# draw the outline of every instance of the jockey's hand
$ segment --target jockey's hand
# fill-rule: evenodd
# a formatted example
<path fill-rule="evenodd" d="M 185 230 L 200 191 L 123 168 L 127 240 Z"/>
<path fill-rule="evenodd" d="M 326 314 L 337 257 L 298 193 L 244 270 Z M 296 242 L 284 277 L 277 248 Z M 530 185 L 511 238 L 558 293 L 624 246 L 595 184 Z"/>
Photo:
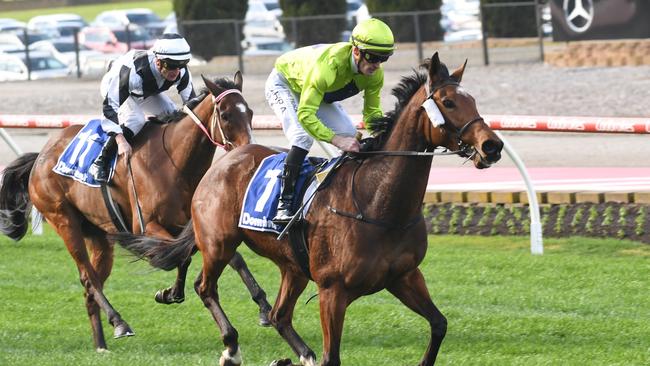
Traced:
<path fill-rule="evenodd" d="M 122 155 L 125 159 L 127 162 L 130 158 L 132 153 L 132 149 L 130 145 L 122 134 L 117 134 L 116 137 L 116 141 L 118 145 L 118 155 Z"/>
<path fill-rule="evenodd" d="M 332 138 L 331 143 L 343 151 L 348 152 L 358 152 L 360 148 L 359 143 L 355 137 L 348 137 L 336 135 Z"/>

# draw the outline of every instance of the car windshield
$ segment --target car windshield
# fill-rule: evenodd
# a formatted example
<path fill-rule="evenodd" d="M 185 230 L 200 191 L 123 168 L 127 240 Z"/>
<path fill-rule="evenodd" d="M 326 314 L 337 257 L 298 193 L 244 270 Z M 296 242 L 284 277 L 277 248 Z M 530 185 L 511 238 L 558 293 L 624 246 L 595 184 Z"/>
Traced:
<path fill-rule="evenodd" d="M 140 29 L 136 29 L 130 31 L 128 38 L 131 42 L 136 41 L 146 41 L 151 39 L 148 34 L 144 32 Z M 127 31 L 117 30 L 114 33 L 119 42 L 127 43 Z"/>
<path fill-rule="evenodd" d="M 57 51 L 64 53 L 65 52 L 75 52 L 75 46 L 73 42 L 54 42 L 53 44 Z M 89 50 L 89 48 L 82 44 L 79 44 L 79 49 L 80 51 Z"/>
<path fill-rule="evenodd" d="M 159 22 L 160 20 L 161 19 L 154 14 L 127 14 L 127 17 L 131 23 L 142 24 L 146 24 L 150 23 Z"/>
<path fill-rule="evenodd" d="M 52 57 L 30 57 L 31 70 L 36 71 L 42 70 L 59 69 L 64 69 L 68 67 L 58 60 Z"/>
<path fill-rule="evenodd" d="M 361 3 L 353 2 L 348 2 L 347 5 L 347 11 L 355 11 L 359 9 L 361 5 Z"/>

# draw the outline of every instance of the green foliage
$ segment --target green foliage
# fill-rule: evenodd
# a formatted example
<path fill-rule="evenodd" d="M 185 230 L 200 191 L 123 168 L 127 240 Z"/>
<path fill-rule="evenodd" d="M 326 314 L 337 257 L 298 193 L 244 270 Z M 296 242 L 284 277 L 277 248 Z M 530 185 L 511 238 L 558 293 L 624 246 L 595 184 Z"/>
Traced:
<path fill-rule="evenodd" d="M 582 220 L 584 212 L 584 207 L 580 206 L 576 211 L 570 225 L 571 225 L 572 231 L 574 233 L 576 233 L 578 229 L 578 226 Z"/>
<path fill-rule="evenodd" d="M 439 10 L 443 0 L 366 0 L 365 2 L 371 14 L 394 12 L 414 12 L 432 10 Z M 380 16 L 378 17 L 391 27 L 395 36 L 396 42 L 415 42 L 415 22 L 413 15 L 403 16 Z M 433 14 L 417 14 L 419 24 L 421 41 L 441 40 L 444 34 L 440 24 L 441 17 L 439 13 Z"/>
<path fill-rule="evenodd" d="M 484 23 L 484 27 L 486 27 L 489 37 L 497 37 L 501 38 L 510 37 L 532 37 L 537 36 L 536 14 L 534 6 L 521 6 L 485 7 L 484 5 L 503 3 L 508 3 L 519 2 L 530 3 L 530 0 L 481 0 Z"/>
<path fill-rule="evenodd" d="M 455 204 L 452 208 L 451 212 L 451 216 L 449 220 L 449 228 L 448 233 L 451 234 L 457 234 L 458 232 L 458 223 L 460 218 L 461 212 L 461 207 Z"/>
<path fill-rule="evenodd" d="M 247 2 L 238 0 L 173 0 L 173 7 L 180 25 L 180 30 L 190 45 L 193 53 L 207 60 L 219 55 L 237 55 L 240 40 L 235 37 L 234 23 L 186 24 L 180 23 L 184 21 L 226 19 L 243 19 L 248 8 Z M 240 33 L 244 24 L 237 24 Z"/>
<path fill-rule="evenodd" d="M 304 46 L 321 43 L 332 43 L 340 40 L 340 34 L 346 29 L 346 0 L 278 0 L 283 12 L 282 18 L 287 18 L 326 15 L 340 15 L 340 17 L 323 19 L 311 18 L 293 22 L 289 20 L 282 21 L 285 32 L 289 41 L 295 42 L 296 47 Z M 292 29 L 295 25 L 296 29 Z"/>
<path fill-rule="evenodd" d="M 591 206 L 589 210 L 589 215 L 587 221 L 585 225 L 585 229 L 588 234 L 593 234 L 594 232 L 594 226 L 598 217 L 598 212 L 595 206 Z"/>
<path fill-rule="evenodd" d="M 562 231 L 564 224 L 564 219 L 566 215 L 567 210 L 567 206 L 562 204 L 559 208 L 554 227 L 554 232 L 559 235 Z"/>
<path fill-rule="evenodd" d="M 607 206 L 609 207 L 606 207 L 604 212 L 603 215 L 603 219 L 601 225 L 601 226 L 605 227 L 611 225 L 613 222 L 613 209 L 611 206 Z"/>
<path fill-rule="evenodd" d="M 474 215 L 475 215 L 474 211 L 474 206 L 468 206 L 465 211 L 465 217 L 462 222 L 461 224 L 463 228 L 468 228 L 471 224 L 473 221 Z"/>
<path fill-rule="evenodd" d="M 506 215 L 506 210 L 504 206 L 502 205 L 498 205 L 496 209 L 496 214 L 494 220 L 492 224 L 491 233 L 491 235 L 495 235 L 498 234 L 498 228 L 502 223 Z"/>
<path fill-rule="evenodd" d="M 491 206 L 485 206 L 483 212 L 483 213 L 477 224 L 478 228 L 482 228 L 486 227 L 487 223 L 487 222 L 490 218 L 493 207 Z"/>
<path fill-rule="evenodd" d="M 641 206 L 639 210 L 635 219 L 635 233 L 640 236 L 644 234 L 645 234 L 644 226 L 646 221 L 646 217 L 647 215 L 645 206 Z"/>

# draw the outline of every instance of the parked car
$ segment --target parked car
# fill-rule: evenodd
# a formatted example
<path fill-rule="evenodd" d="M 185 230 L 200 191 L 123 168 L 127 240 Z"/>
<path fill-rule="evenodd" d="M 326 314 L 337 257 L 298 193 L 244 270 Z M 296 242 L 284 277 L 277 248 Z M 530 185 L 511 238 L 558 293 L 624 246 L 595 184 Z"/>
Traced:
<path fill-rule="evenodd" d="M 18 49 L 24 49 L 25 48 L 24 44 L 19 36 L 15 34 L 11 33 L 0 33 L 0 52 L 3 52 L 7 50 Z"/>
<path fill-rule="evenodd" d="M 55 41 L 41 41 L 33 43 L 29 46 L 30 50 L 48 52 L 52 54 L 57 58 L 65 63 L 74 71 L 76 71 L 76 50 L 74 41 L 57 40 Z M 89 48 L 83 44 L 79 44 L 79 63 L 82 68 L 90 57 L 97 57 L 104 54 L 103 53 Z"/>
<path fill-rule="evenodd" d="M 256 37 L 285 38 L 284 30 L 282 25 L 273 13 L 268 10 L 262 1 L 256 0 L 249 0 L 249 4 L 247 12 L 245 16 L 245 23 L 243 29 L 243 35 L 244 39 L 250 39 Z"/>
<path fill-rule="evenodd" d="M 26 23 L 10 18 L 0 18 L 0 33 L 23 33 L 26 27 Z"/>
<path fill-rule="evenodd" d="M 69 13 L 62 13 L 58 14 L 51 14 L 32 17 L 27 24 L 28 29 L 32 31 L 37 31 L 49 34 L 54 40 L 59 38 L 72 40 L 74 36 L 74 33 L 87 26 L 88 24 L 80 15 Z"/>
<path fill-rule="evenodd" d="M 130 24 L 138 25 L 144 29 L 154 38 L 156 38 L 162 34 L 167 24 L 160 19 L 151 9 L 139 8 L 138 9 L 114 10 L 105 11 L 99 14 L 95 19 L 92 25 L 99 26 L 106 26 L 115 29 L 120 27 L 125 28 Z"/>
<path fill-rule="evenodd" d="M 155 41 L 148 33 L 141 28 L 130 24 L 128 35 L 126 29 L 121 28 L 113 29 L 103 26 L 91 27 L 87 27 L 81 30 L 79 34 L 79 42 L 91 49 L 106 53 L 124 53 L 131 49 L 150 49 Z"/>
<path fill-rule="evenodd" d="M 283 38 L 269 37 L 254 37 L 252 38 L 244 39 L 242 42 L 243 55 L 248 56 L 276 55 L 280 55 L 295 48 Z"/>
<path fill-rule="evenodd" d="M 481 25 L 479 17 L 480 7 L 480 0 L 459 0 L 453 1 L 449 0 L 445 0 L 441 6 L 441 17 L 440 24 L 443 29 L 448 32 L 454 32 L 462 30 L 475 29 L 480 29 Z"/>
<path fill-rule="evenodd" d="M 29 57 L 31 73 L 31 79 L 34 80 L 49 78 L 68 77 L 71 73 L 70 68 L 62 62 L 50 54 L 36 51 L 30 52 Z M 26 58 L 24 53 L 18 53 L 14 54 L 0 54 L 0 81 L 19 80 L 28 80 L 28 70 L 26 62 Z"/>

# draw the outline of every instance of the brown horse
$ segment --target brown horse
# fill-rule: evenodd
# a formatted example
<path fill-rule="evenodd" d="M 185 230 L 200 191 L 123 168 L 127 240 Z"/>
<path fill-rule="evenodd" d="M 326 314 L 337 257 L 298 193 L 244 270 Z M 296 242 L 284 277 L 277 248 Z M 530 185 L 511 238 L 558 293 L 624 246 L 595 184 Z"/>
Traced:
<path fill-rule="evenodd" d="M 486 168 L 499 159 L 503 143 L 483 121 L 478 112 L 473 97 L 459 85 L 466 65 L 450 73 L 435 53 L 425 64 L 429 74 L 418 73 L 404 79 L 393 91 L 398 100 L 396 109 L 387 116 L 387 130 L 380 141 L 381 153 L 365 158 L 351 159 L 343 163 L 329 185 L 317 193 L 305 218 L 305 232 L 309 247 L 309 270 L 318 287 L 324 353 L 321 365 L 340 365 L 340 345 L 346 308 L 357 298 L 386 289 L 412 310 L 425 318 L 430 324 L 430 341 L 420 365 L 433 365 L 446 331 L 446 319 L 432 302 L 419 266 L 427 251 L 427 233 L 421 209 L 432 161 L 431 155 L 424 152 L 439 146 L 454 150 L 472 161 L 477 169 Z M 309 280 L 295 259 L 286 239 L 278 243 L 276 235 L 239 228 L 238 221 L 246 188 L 262 159 L 276 152 L 263 146 L 247 145 L 238 148 L 221 158 L 204 176 L 192 200 L 192 222 L 174 242 L 136 236 L 122 237 L 121 244 L 130 250 L 148 256 L 153 266 L 173 268 L 180 259 L 164 255 L 173 249 L 198 247 L 203 256 L 202 274 L 195 284 L 195 289 L 219 326 L 226 348 L 221 357 L 222 364 L 237 365 L 241 363 L 237 333 L 220 306 L 217 290 L 217 280 L 243 240 L 254 252 L 270 259 L 281 269 L 281 282 L 278 296 L 270 315 L 272 323 L 305 365 L 316 365 L 315 353 L 304 343 L 291 324 L 296 302 Z M 421 106 L 431 97 L 444 116 L 444 124 L 438 127 L 432 123 Z M 288 364 L 289 359 L 274 364 Z"/>
<path fill-rule="evenodd" d="M 203 78 L 207 88 L 191 104 L 195 105 L 193 112 L 203 126 L 198 127 L 189 115 L 178 113 L 168 117 L 171 123 L 163 124 L 148 123 L 133 141 L 132 180 L 128 175 L 128 168 L 120 157 L 111 185 L 112 196 L 122 209 L 124 218 L 130 230 L 168 239 L 177 234 L 190 219 L 190 201 L 196 187 L 211 164 L 218 144 L 227 150 L 252 142 L 251 128 L 252 113 L 241 93 L 243 81 L 241 73 L 237 72 L 233 81 L 222 79 L 214 81 Z M 106 234 L 118 231 L 111 220 L 99 189 L 86 186 L 52 171 L 60 155 L 82 126 L 71 126 L 49 141 L 39 154 L 32 153 L 23 155 L 5 169 L 0 194 L 0 230 L 14 240 L 21 240 L 27 229 L 27 211 L 30 201 L 54 228 L 64 241 L 78 268 L 81 283 L 85 290 L 86 305 L 91 324 L 95 347 L 99 350 L 106 349 L 101 320 L 100 308 L 106 313 L 109 323 L 113 325 L 115 338 L 133 335 L 133 331 L 109 302 L 103 293 L 103 285 L 110 274 L 113 264 L 113 243 L 108 240 Z M 237 254 L 232 263 L 242 276 L 265 317 L 270 307 L 264 295 L 248 271 L 242 258 Z M 189 261 L 178 264 L 178 277 L 173 287 L 157 294 L 156 300 L 164 303 L 181 302 L 184 297 L 184 282 Z M 136 215 L 135 188 L 145 225 L 142 229 Z"/>

